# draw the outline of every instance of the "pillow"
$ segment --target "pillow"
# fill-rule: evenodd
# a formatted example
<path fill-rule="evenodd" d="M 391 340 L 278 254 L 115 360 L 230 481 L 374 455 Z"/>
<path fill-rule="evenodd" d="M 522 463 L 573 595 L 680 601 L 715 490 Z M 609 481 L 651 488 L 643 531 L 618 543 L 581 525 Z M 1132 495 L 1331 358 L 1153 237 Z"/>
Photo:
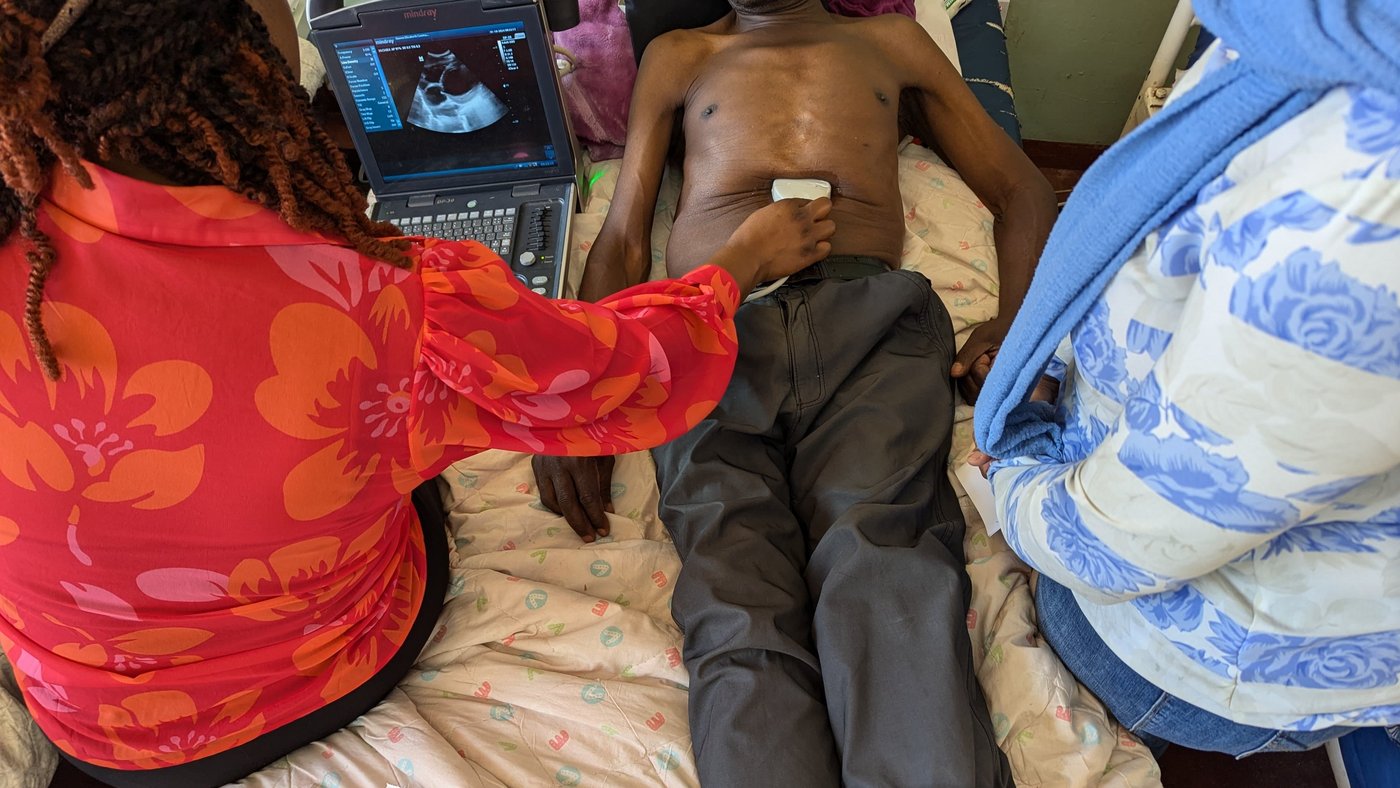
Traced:
<path fill-rule="evenodd" d="M 22 694 L 9 662 L 0 653 L 0 777 L 0 783 L 17 788 L 39 788 L 50 784 L 59 760 L 59 753 L 40 730 L 22 700 Z"/>
<path fill-rule="evenodd" d="M 301 65 L 300 84 L 313 98 L 325 83 L 327 75 L 326 70 L 318 49 L 305 38 L 298 38 Z"/>
<path fill-rule="evenodd" d="M 575 134 L 588 146 L 591 155 L 597 159 L 616 157 L 625 141 L 630 100 L 637 71 L 625 17 L 616 0 L 580 0 L 580 24 L 571 29 L 554 34 L 556 61 L 559 66 L 565 102 Z"/>
<path fill-rule="evenodd" d="M 943 11 L 943 4 L 948 0 L 917 0 L 914 4 L 917 20 L 948 58 L 959 75 L 963 73 L 957 37 L 954 32 L 952 21 Z"/>

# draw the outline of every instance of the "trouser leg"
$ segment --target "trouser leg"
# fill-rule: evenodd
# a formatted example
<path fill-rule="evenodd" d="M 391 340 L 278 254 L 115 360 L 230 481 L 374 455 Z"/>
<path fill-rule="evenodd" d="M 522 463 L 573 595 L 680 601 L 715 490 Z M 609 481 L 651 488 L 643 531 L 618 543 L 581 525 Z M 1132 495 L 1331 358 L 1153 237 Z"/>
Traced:
<path fill-rule="evenodd" d="M 954 406 L 949 370 L 954 349 L 948 316 L 922 276 L 892 273 L 848 282 L 829 282 L 807 290 L 811 337 L 794 337 L 794 345 L 812 347 L 824 386 L 821 398 L 804 409 L 797 425 L 789 477 L 795 510 L 813 545 L 805 576 L 815 605 L 813 639 L 821 662 L 826 702 L 846 786 L 1009 786 L 1009 768 L 996 743 L 975 671 L 965 621 L 971 592 L 962 551 L 964 523 L 946 472 Z"/>
<path fill-rule="evenodd" d="M 790 509 L 779 424 L 789 390 L 783 308 L 770 299 L 743 307 L 739 314 L 740 355 L 731 386 L 715 412 L 686 436 L 654 452 L 661 495 L 661 514 L 684 562 L 673 595 L 673 613 L 685 636 L 685 660 L 690 676 L 690 722 L 701 783 L 726 788 L 746 786 L 837 786 L 839 767 L 825 708 L 821 674 L 811 641 L 811 605 L 803 572 L 806 562 L 806 537 Z"/>

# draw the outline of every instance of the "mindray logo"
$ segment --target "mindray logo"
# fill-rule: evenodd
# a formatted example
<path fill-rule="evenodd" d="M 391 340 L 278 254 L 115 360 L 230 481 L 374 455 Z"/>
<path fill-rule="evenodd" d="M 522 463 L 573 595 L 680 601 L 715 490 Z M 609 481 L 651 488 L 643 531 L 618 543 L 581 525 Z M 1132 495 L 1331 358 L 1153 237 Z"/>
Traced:
<path fill-rule="evenodd" d="M 404 12 L 403 16 L 405 19 L 422 18 L 431 18 L 436 20 L 437 13 L 437 9 L 419 9 Z"/>

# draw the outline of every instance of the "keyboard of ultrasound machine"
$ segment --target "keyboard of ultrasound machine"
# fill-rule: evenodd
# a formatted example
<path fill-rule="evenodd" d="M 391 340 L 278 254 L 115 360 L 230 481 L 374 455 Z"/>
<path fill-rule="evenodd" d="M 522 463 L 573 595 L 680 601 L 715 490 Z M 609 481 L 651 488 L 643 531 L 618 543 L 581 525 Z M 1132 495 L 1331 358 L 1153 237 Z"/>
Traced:
<path fill-rule="evenodd" d="M 517 209 L 511 208 L 414 217 L 391 220 L 394 224 L 410 234 L 447 240 L 475 240 L 491 249 L 504 260 L 511 261 Z"/>

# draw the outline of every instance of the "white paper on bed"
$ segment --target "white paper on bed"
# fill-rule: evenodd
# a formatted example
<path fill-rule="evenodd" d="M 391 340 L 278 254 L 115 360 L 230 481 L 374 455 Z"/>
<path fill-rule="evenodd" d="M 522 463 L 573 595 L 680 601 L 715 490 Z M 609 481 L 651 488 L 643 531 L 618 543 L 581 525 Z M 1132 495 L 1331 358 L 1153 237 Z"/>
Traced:
<path fill-rule="evenodd" d="M 997 514 L 994 495 L 990 483 L 982 474 L 981 469 L 965 463 L 950 469 L 961 490 L 975 510 L 983 523 L 986 534 L 990 536 L 997 534 L 1001 529 Z"/>
<path fill-rule="evenodd" d="M 540 506 L 528 457 L 494 452 L 460 463 L 444 476 L 455 541 L 453 593 L 434 641 L 400 689 L 355 724 L 324 742 L 303 749 L 245 781 L 258 788 L 380 786 L 697 786 L 690 745 L 680 635 L 669 614 L 671 586 L 681 565 L 657 518 L 654 468 L 647 453 L 619 458 L 614 480 L 613 537 L 584 546 L 563 521 Z M 968 621 L 979 676 L 986 692 L 995 731 L 1021 786 L 1160 786 L 1159 770 L 1147 750 L 1110 720 L 1097 700 L 1083 690 L 1037 634 L 1026 569 L 998 535 L 989 538 L 975 509 L 961 496 L 968 527 L 965 543 L 974 593 Z M 926 149 L 906 145 L 898 162 L 906 219 L 904 265 L 927 275 L 951 312 L 961 342 L 972 326 L 995 314 L 997 288 L 991 217 L 953 171 Z M 577 260 L 584 262 L 616 184 L 617 164 L 599 164 L 587 210 L 574 222 Z M 680 188 L 673 171 L 664 179 L 655 222 L 653 275 L 663 275 L 662 256 Z M 971 407 L 957 408 L 952 463 L 961 464 L 971 448 Z"/>

